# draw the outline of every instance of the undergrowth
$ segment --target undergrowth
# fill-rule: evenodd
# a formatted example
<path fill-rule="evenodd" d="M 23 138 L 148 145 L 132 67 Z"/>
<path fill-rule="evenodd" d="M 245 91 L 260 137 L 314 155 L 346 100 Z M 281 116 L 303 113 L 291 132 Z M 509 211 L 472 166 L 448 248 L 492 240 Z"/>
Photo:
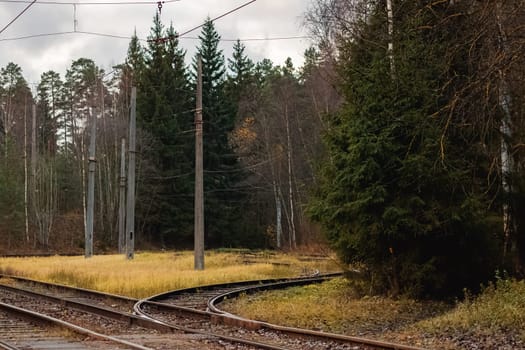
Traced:
<path fill-rule="evenodd" d="M 475 296 L 465 292 L 465 298 L 454 305 L 438 302 L 420 302 L 410 299 L 394 299 L 379 297 L 362 297 L 360 288 L 355 289 L 355 284 L 342 279 L 337 279 L 318 285 L 293 288 L 283 291 L 271 291 L 256 295 L 245 295 L 237 300 L 227 301 L 222 307 L 230 312 L 244 317 L 257 319 L 277 324 L 307 328 L 356 336 L 365 336 L 434 349 L 525 349 L 525 282 L 508 279 L 498 278 L 496 282 L 484 287 L 479 295 Z"/>
<path fill-rule="evenodd" d="M 479 296 L 474 297 L 468 293 L 465 293 L 465 299 L 461 302 L 451 311 L 439 317 L 422 322 L 417 327 L 427 332 L 434 333 L 454 332 L 458 333 L 465 332 L 473 332 L 481 334 L 491 334 L 495 332 L 499 333 L 504 332 L 518 334 L 525 342 L 525 281 L 498 278 L 495 283 L 490 283 L 482 292 Z"/>

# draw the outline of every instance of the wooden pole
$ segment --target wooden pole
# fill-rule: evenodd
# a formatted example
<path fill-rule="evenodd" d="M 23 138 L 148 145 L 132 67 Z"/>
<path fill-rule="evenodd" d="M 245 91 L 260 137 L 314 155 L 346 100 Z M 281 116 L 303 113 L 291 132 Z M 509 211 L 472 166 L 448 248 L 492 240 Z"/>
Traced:
<path fill-rule="evenodd" d="M 203 144 L 202 135 L 203 131 L 202 122 L 202 61 L 199 55 L 198 60 L 196 108 L 195 119 L 196 134 L 195 155 L 196 159 L 195 168 L 195 175 L 194 226 L 194 270 L 204 270 L 204 218 L 203 173 Z"/>

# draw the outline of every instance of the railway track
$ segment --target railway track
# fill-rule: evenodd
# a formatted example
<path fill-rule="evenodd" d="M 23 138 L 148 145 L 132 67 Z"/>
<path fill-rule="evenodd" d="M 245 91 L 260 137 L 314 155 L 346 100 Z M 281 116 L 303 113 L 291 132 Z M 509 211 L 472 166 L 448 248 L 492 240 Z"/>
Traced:
<path fill-rule="evenodd" d="M 63 349 L 76 350 L 99 349 L 132 349 L 145 350 L 150 348 L 119 340 L 97 333 L 85 328 L 77 326 L 43 315 L 0 302 L 0 349 L 14 350 L 25 349 Z"/>
<path fill-rule="evenodd" d="M 249 350 L 265 348 L 245 341 L 239 342 L 230 337 L 219 337 L 204 330 L 192 330 L 177 326 L 166 325 L 125 312 L 100 305 L 106 303 L 103 299 L 110 298 L 112 304 L 121 297 L 102 293 L 94 292 L 92 296 L 88 296 L 89 291 L 64 286 L 49 284 L 40 284 L 39 282 L 16 278 L 6 278 L 0 275 L 0 294 L 4 305 L 18 309 L 28 310 L 36 315 L 44 315 L 68 324 L 73 332 L 89 330 L 95 334 L 135 347 L 130 348 L 147 349 L 243 349 Z M 129 298 L 122 298 L 123 305 L 130 302 Z M 56 295 L 53 290 L 61 290 Z M 86 303 L 87 298 L 90 302 Z"/>
<path fill-rule="evenodd" d="M 215 297 L 237 291 L 249 291 L 251 290 L 258 291 L 271 289 L 274 286 L 279 287 L 281 283 L 288 283 L 288 285 L 301 285 L 315 283 L 320 283 L 336 276 L 341 276 L 341 273 L 333 273 L 315 277 L 305 277 L 281 279 L 274 279 L 236 282 L 195 287 L 165 292 L 143 300 L 143 302 L 157 302 L 189 308 L 196 310 L 205 311 L 209 310 L 209 301 Z"/>
<path fill-rule="evenodd" d="M 279 326 L 257 321 L 244 319 L 220 310 L 217 305 L 224 299 L 235 297 L 243 293 L 254 293 L 264 290 L 284 288 L 322 282 L 341 274 L 318 276 L 319 277 L 281 280 L 258 281 L 224 284 L 173 291 L 157 295 L 139 302 L 135 306 L 135 312 L 167 324 L 188 324 L 193 328 L 212 327 L 214 333 L 227 334 L 235 337 L 253 339 L 283 349 L 383 349 L 413 350 L 419 348 L 367 339 Z"/>
<path fill-rule="evenodd" d="M 122 340 L 157 349 L 270 349 L 274 350 L 317 349 L 345 350 L 374 349 L 422 350 L 415 347 L 394 344 L 365 339 L 278 326 L 258 321 L 248 320 L 226 313 L 219 309 L 218 305 L 222 300 L 246 293 L 321 282 L 334 276 L 322 276 L 311 278 L 241 282 L 178 290 L 160 294 L 144 300 L 139 300 L 64 286 L 44 283 L 18 278 L 8 278 L 0 275 L 0 292 L 11 302 L 16 302 L 31 308 L 38 299 L 38 311 L 58 315 L 73 322 L 88 323 L 90 328 Z M 160 340 L 154 341 L 157 336 Z"/>

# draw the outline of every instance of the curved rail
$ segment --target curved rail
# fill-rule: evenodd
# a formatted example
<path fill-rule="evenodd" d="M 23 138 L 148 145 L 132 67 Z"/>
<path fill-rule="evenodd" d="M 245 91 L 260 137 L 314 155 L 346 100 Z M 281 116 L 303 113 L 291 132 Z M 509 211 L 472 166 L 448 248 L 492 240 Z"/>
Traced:
<path fill-rule="evenodd" d="M 31 300 L 40 299 L 44 299 L 60 306 L 74 309 L 105 317 L 105 318 L 119 321 L 128 326 L 132 325 L 148 329 L 152 329 L 162 332 L 160 333 L 196 334 L 201 336 L 209 341 L 214 342 L 220 341 L 238 345 L 248 349 L 285 350 L 284 348 L 278 347 L 248 339 L 244 339 L 201 329 L 196 329 L 177 325 L 169 324 L 149 318 L 109 309 L 105 307 L 47 294 L 40 293 L 32 290 L 18 288 L 12 286 L 0 285 L 0 289 L 30 297 Z M 36 312 L 23 309 L 18 307 L 5 304 L 1 307 L 9 308 L 14 312 L 21 310 L 20 313 L 31 315 L 32 313 L 37 314 Z M 62 286 L 74 293 L 75 288 Z M 64 322 L 64 321 L 51 318 L 55 322 Z M 88 293 L 88 290 L 80 290 L 81 293 Z M 71 324 L 72 330 L 75 330 L 76 325 Z M 138 345 L 140 349 L 150 349 L 145 347 Z M 94 332 L 93 336 L 101 334 Z M 38 284 L 36 280 L 31 283 Z M 205 317 L 209 320 L 209 314 Z M 94 294 L 99 296 L 99 293 Z"/>
<path fill-rule="evenodd" d="M 1 309 L 11 314 L 15 314 L 23 318 L 29 319 L 41 324 L 49 324 L 55 327 L 68 330 L 78 334 L 122 345 L 132 349 L 145 350 L 152 350 L 150 348 L 137 344 L 99 333 L 73 324 L 62 320 L 29 310 L 18 307 L 1 302 L 0 303 L 0 309 Z M 2 346 L 6 346 L 7 350 L 14 347 L 12 345 L 4 343 Z"/>
<path fill-rule="evenodd" d="M 254 287 L 249 287 L 221 294 L 209 300 L 208 305 L 211 312 L 218 314 L 224 317 L 230 318 L 240 324 L 249 323 L 259 329 L 265 329 L 282 332 L 282 333 L 300 335 L 308 335 L 320 338 L 329 338 L 366 346 L 373 346 L 374 348 L 392 350 L 392 349 L 401 350 L 426 350 L 422 348 L 371 339 L 344 335 L 326 332 L 322 332 L 292 327 L 282 326 L 261 321 L 247 319 L 237 315 L 229 313 L 218 308 L 217 304 L 227 299 L 235 298 L 242 294 L 253 294 L 259 292 L 268 290 L 283 289 L 301 285 L 297 283 L 282 282 L 266 286 Z"/>
<path fill-rule="evenodd" d="M 271 280 L 268 284 L 260 281 L 254 281 L 232 284 L 224 284 L 200 287 L 163 293 L 147 299 L 139 301 L 134 307 L 135 312 L 152 319 L 159 319 L 150 311 L 145 311 L 147 307 L 160 309 L 164 312 L 185 313 L 197 313 L 202 317 L 209 317 L 211 322 L 245 328 L 249 331 L 255 331 L 259 334 L 270 333 L 278 337 L 284 337 L 292 339 L 313 339 L 313 341 L 329 341 L 339 344 L 350 344 L 357 348 L 393 350 L 425 350 L 421 348 L 363 338 L 342 335 L 281 326 L 259 321 L 246 319 L 220 310 L 216 305 L 226 298 L 232 298 L 244 293 L 253 293 L 264 290 L 279 289 L 315 283 L 320 283 L 337 275 L 332 275 L 313 278 L 303 278 L 287 280 Z M 207 296 L 211 294 L 206 303 L 206 311 L 177 305 L 177 300 L 169 300 L 173 296 L 191 294 L 191 292 Z M 160 321 L 167 324 L 171 324 L 171 322 Z"/>
<path fill-rule="evenodd" d="M 307 281 L 314 281 L 317 279 L 326 279 L 340 276 L 344 273 L 334 273 L 319 275 L 318 273 L 313 276 L 306 276 L 291 278 L 268 279 L 262 280 L 251 280 L 238 282 L 207 285 L 181 289 L 165 292 L 140 300 L 139 305 L 145 302 L 165 302 L 179 306 L 205 311 L 207 310 L 208 300 L 223 293 L 252 286 L 262 286 L 282 282 Z"/>
<path fill-rule="evenodd" d="M 150 298 L 138 301 L 134 304 L 133 308 L 135 315 L 98 306 L 92 304 L 90 295 L 102 299 L 108 297 L 115 301 L 121 297 L 93 291 L 46 283 L 10 276 L 24 283 L 46 286 L 52 289 L 63 289 L 63 293 L 70 294 L 75 291 L 85 296 L 88 302 L 81 302 L 78 298 L 69 296 L 65 298 L 44 294 L 26 290 L 21 292 L 34 297 L 43 297 L 66 306 L 101 315 L 108 318 L 117 319 L 131 325 L 173 333 L 191 333 L 232 343 L 241 344 L 250 348 L 274 350 L 302 349 L 305 345 L 319 342 L 322 346 L 313 348 L 332 348 L 342 344 L 344 349 L 350 346 L 359 349 L 374 349 L 423 350 L 419 348 L 367 339 L 280 326 L 258 321 L 249 320 L 222 311 L 216 305 L 227 297 L 233 297 L 242 293 L 250 293 L 262 290 L 275 289 L 320 282 L 341 274 L 332 274 L 327 276 L 320 276 L 316 278 L 304 278 L 257 281 L 221 284 L 178 290 L 159 294 Z M 190 304 L 194 303 L 195 307 L 183 307 L 175 304 L 168 304 L 170 298 L 176 298 L 189 296 Z M 153 311 L 176 314 L 177 322 L 167 321 L 157 317 Z M 289 344 L 286 340 L 270 343 L 268 339 L 282 338 L 289 339 Z M 125 303 L 131 303 L 134 299 L 122 297 Z M 196 299 L 192 301 L 191 295 L 199 295 Z M 239 331 L 239 327 L 244 327 L 247 331 Z M 15 288 L 7 286 L 2 285 L 2 288 Z M 306 347 L 311 348 L 311 344 Z"/>

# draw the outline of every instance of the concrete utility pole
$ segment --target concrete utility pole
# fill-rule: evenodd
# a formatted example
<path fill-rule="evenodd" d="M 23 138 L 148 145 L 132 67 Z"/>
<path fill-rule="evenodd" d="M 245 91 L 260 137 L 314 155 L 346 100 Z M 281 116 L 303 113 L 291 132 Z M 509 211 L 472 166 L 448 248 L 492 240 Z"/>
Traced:
<path fill-rule="evenodd" d="M 121 255 L 125 252 L 126 248 L 125 231 L 126 233 L 126 202 L 125 204 L 126 196 L 125 192 L 126 188 L 125 161 L 125 152 L 126 142 L 124 136 L 121 140 L 121 162 L 120 166 L 119 187 L 119 206 L 118 229 L 118 251 Z"/>
<path fill-rule="evenodd" d="M 29 218 L 28 209 L 28 171 L 27 156 L 28 158 L 27 149 L 28 145 L 27 140 L 27 97 L 26 100 L 26 106 L 24 109 L 24 197 L 25 219 L 25 228 L 26 240 L 28 244 L 30 240 L 29 235 L 29 227 L 28 216 Z"/>
<path fill-rule="evenodd" d="M 194 217 L 194 270 L 204 270 L 204 210 L 203 179 L 203 144 L 202 135 L 203 131 L 202 122 L 202 61 L 200 55 L 198 58 L 197 87 L 197 91 L 195 121 L 196 133 L 195 154 L 196 158 L 195 169 L 195 184 Z"/>
<path fill-rule="evenodd" d="M 127 204 L 126 227 L 126 253 L 127 259 L 134 259 L 134 247 L 135 233 L 134 229 L 135 211 L 135 162 L 136 150 L 135 152 L 136 144 L 136 87 L 132 87 L 131 98 L 131 106 L 129 126 L 129 149 L 128 172 Z"/>
<path fill-rule="evenodd" d="M 87 205 L 86 220 L 85 243 L 85 258 L 90 258 L 93 254 L 93 243 L 94 199 L 95 172 L 96 160 L 95 156 L 96 148 L 96 122 L 97 118 L 95 114 L 91 113 L 93 109 L 89 108 L 89 114 L 92 120 L 89 150 L 88 167 L 88 186 Z"/>
<path fill-rule="evenodd" d="M 38 156 L 37 151 L 37 146 L 36 127 L 37 129 L 36 122 L 36 104 L 33 103 L 32 108 L 32 122 L 31 145 L 31 183 L 32 201 L 34 208 L 36 208 L 35 204 L 36 190 L 37 190 L 36 185 L 36 173 Z M 28 243 L 29 241 L 29 233 L 30 232 L 26 231 L 26 237 Z M 26 205 L 26 221 L 28 220 L 27 211 L 27 202 Z M 28 222 L 26 228 L 28 231 Z M 36 245 L 36 238 L 35 243 Z"/>
<path fill-rule="evenodd" d="M 37 129 L 36 122 L 36 106 L 34 103 L 32 106 L 32 126 L 31 143 L 32 141 L 31 148 L 31 168 L 32 186 L 33 194 L 36 190 L 36 172 L 38 155 L 37 154 L 37 148 L 36 127 Z"/>

